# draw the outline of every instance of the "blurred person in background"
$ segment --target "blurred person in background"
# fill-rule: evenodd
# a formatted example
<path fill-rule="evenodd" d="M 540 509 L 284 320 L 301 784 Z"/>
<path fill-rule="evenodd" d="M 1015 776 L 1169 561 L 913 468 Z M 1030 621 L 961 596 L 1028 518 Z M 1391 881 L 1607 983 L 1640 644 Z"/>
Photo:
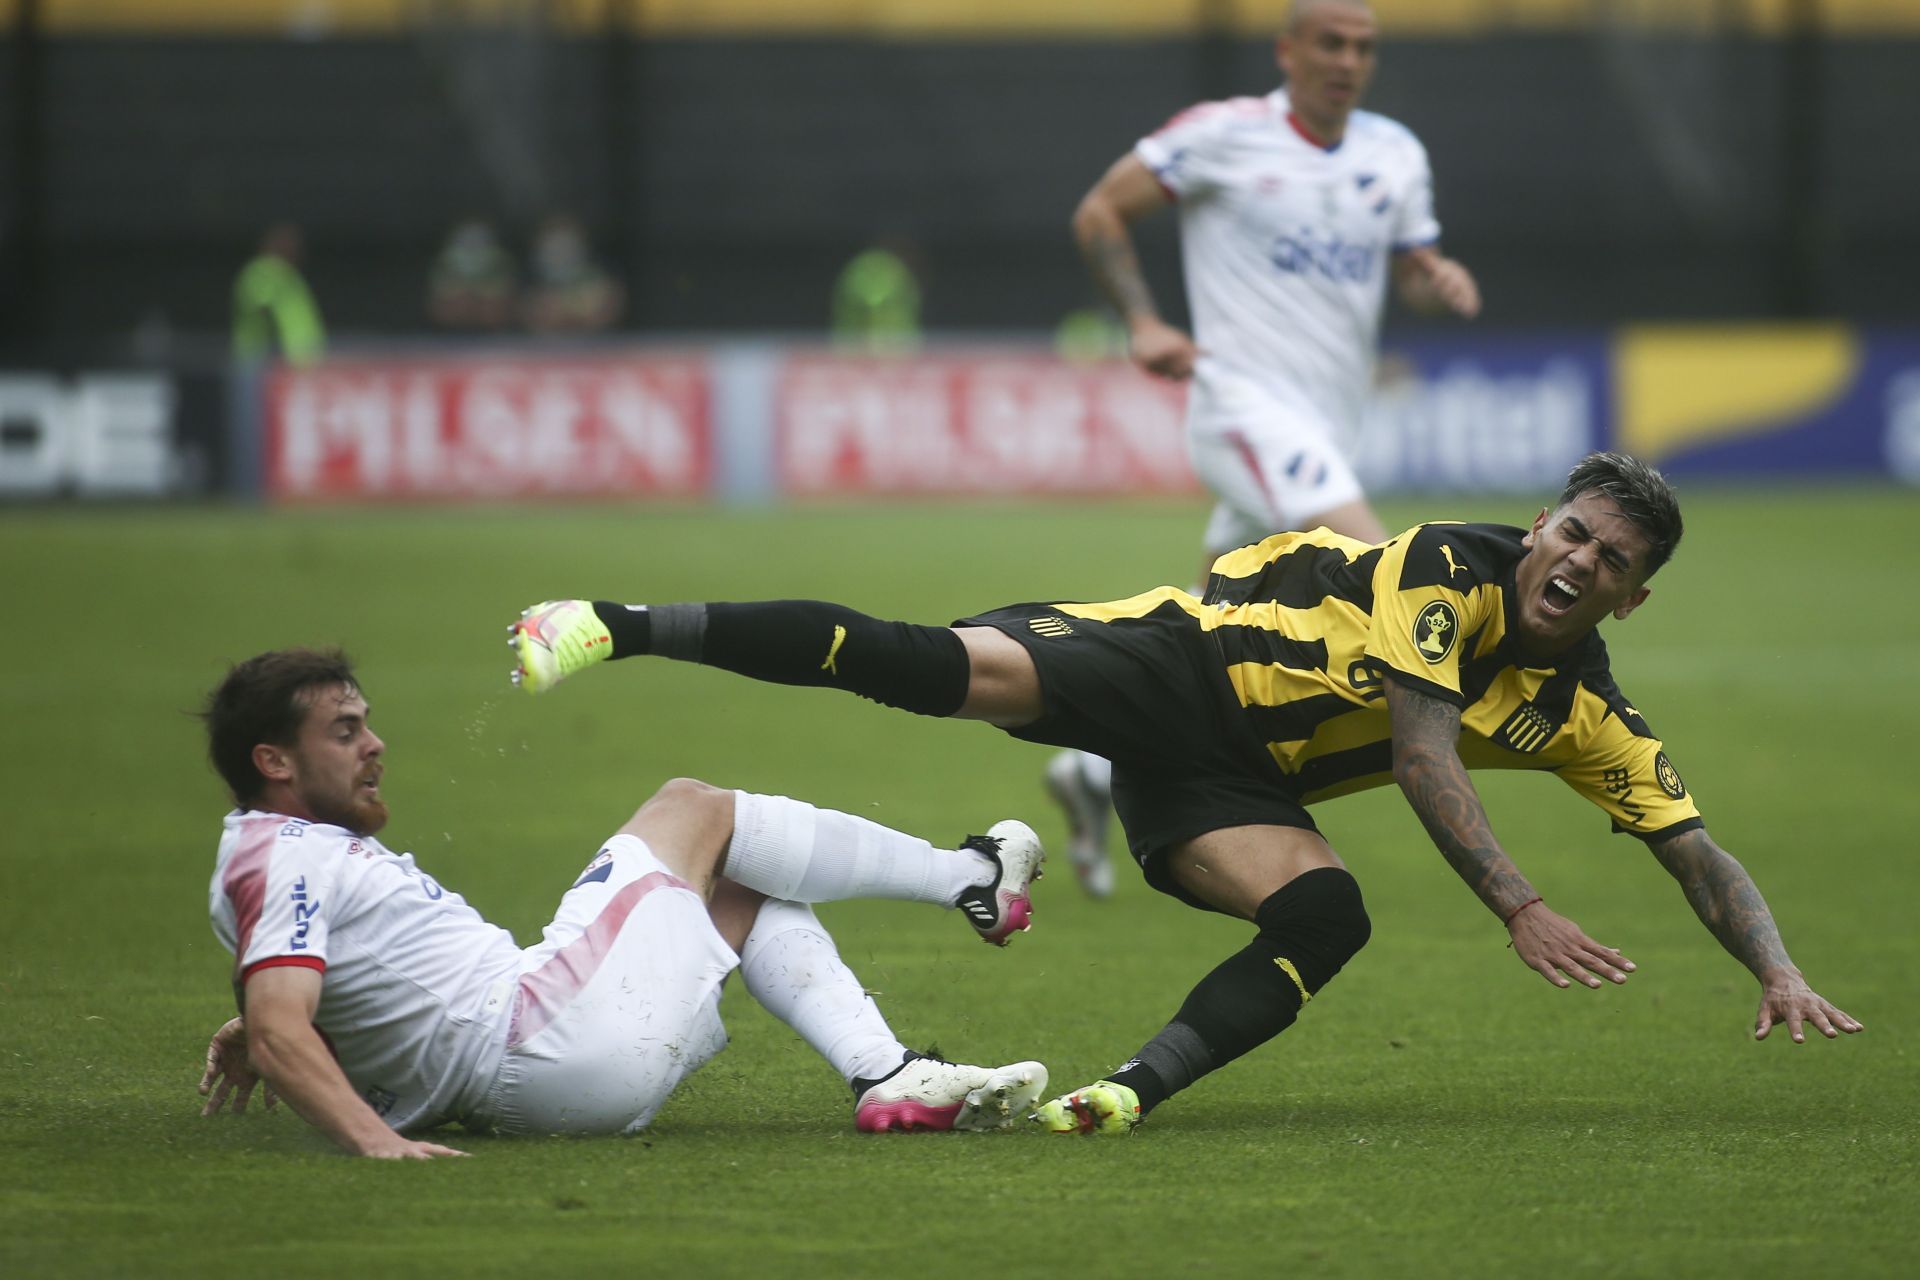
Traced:
<path fill-rule="evenodd" d="M 244 265 L 233 286 L 233 356 L 239 362 L 254 363 L 276 356 L 293 365 L 312 365 L 325 356 L 326 336 L 321 314 L 299 266 L 304 255 L 304 237 L 298 225 L 284 221 L 269 228 L 263 236 L 257 255 Z"/>
<path fill-rule="evenodd" d="M 623 316 L 626 300 L 624 287 L 595 260 L 584 227 L 572 216 L 557 213 L 542 221 L 530 253 L 528 290 L 522 305 L 527 326 L 533 332 L 546 334 L 603 332 L 615 326 Z"/>
<path fill-rule="evenodd" d="M 1125 359 L 1129 356 L 1128 334 L 1105 306 L 1086 306 L 1068 312 L 1057 324 L 1054 333 L 1054 352 L 1061 360 L 1079 364 Z"/>
<path fill-rule="evenodd" d="M 469 218 L 454 226 L 430 268 L 427 309 L 435 325 L 446 330 L 474 332 L 500 331 L 511 325 L 518 286 L 518 268 L 511 253 L 503 246 L 492 223 L 482 218 Z"/>
<path fill-rule="evenodd" d="M 1369 392 L 1388 277 L 1403 303 L 1418 312 L 1473 318 L 1481 308 L 1476 280 L 1462 264 L 1440 253 L 1427 154 L 1414 133 L 1395 121 L 1357 108 L 1375 72 L 1377 27 L 1362 0 L 1295 0 L 1275 50 L 1286 84 L 1266 96 L 1202 103 L 1183 112 L 1116 161 L 1085 195 L 1072 217 L 1072 230 L 1092 277 L 1122 317 L 1134 363 L 1153 376 L 1191 383 L 1187 414 L 1188 451 L 1196 473 L 1218 500 L 1205 531 L 1199 582 L 1217 556 L 1276 532 L 1321 526 L 1368 544 L 1387 538 L 1346 455 Z M 1069 819 L 1069 856 L 1087 892 L 1105 897 L 1113 882 L 1106 852 L 1111 776 L 1109 763 L 1081 752 L 1063 752 L 1050 762 L 1045 783 Z M 1129 225 L 1179 203 L 1183 269 L 1194 327 L 1192 336 L 1163 319 L 1139 266 Z"/>
<path fill-rule="evenodd" d="M 832 299 L 832 334 L 835 347 L 848 353 L 875 354 L 905 354 L 918 350 L 921 344 L 921 289 L 910 246 L 892 238 L 860 253 L 847 264 L 835 281 Z"/>

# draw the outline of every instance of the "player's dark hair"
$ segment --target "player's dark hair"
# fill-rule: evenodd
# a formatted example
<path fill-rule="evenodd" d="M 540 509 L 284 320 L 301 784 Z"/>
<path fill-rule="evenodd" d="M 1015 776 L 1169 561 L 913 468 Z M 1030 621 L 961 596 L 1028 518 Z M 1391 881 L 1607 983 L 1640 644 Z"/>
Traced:
<path fill-rule="evenodd" d="M 1571 471 L 1558 503 L 1562 508 L 1585 493 L 1598 493 L 1613 501 L 1624 515 L 1649 541 L 1648 577 L 1670 560 L 1683 536 L 1683 524 L 1678 500 L 1670 485 L 1659 472 L 1638 459 L 1620 452 L 1596 452 L 1582 459 Z"/>
<path fill-rule="evenodd" d="M 350 659 L 339 649 L 292 648 L 259 654 L 232 667 L 223 681 L 211 693 L 201 714 L 208 733 L 210 759 L 241 808 L 252 807 L 265 782 L 252 761 L 253 748 L 260 743 L 291 746 L 312 703 L 313 690 L 343 686 L 358 691 Z"/>

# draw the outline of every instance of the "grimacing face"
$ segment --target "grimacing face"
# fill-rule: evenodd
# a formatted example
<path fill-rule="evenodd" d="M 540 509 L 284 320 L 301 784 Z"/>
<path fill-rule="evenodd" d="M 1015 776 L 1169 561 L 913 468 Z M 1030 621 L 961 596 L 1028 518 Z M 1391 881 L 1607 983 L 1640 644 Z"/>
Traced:
<path fill-rule="evenodd" d="M 1363 5 L 1328 3 L 1310 8 L 1277 42 L 1277 63 L 1285 74 L 1289 101 L 1294 111 L 1309 125 L 1324 133 L 1339 134 L 1368 87 L 1376 66 L 1377 28 L 1370 11 Z"/>
<path fill-rule="evenodd" d="M 1529 551 L 1516 566 L 1516 613 L 1519 645 L 1530 655 L 1546 657 L 1558 654 L 1579 641 L 1607 616 L 1624 619 L 1648 597 L 1650 541 L 1621 512 L 1614 500 L 1590 491 L 1554 511 L 1541 510 L 1522 542 Z"/>
<path fill-rule="evenodd" d="M 298 815 L 369 836 L 378 832 L 388 821 L 388 808 L 380 794 L 385 744 L 368 726 L 369 706 L 358 690 L 347 684 L 311 689 L 307 711 L 294 744 L 286 748 L 264 743 L 254 748 L 256 767 L 271 781 L 283 783 Z"/>

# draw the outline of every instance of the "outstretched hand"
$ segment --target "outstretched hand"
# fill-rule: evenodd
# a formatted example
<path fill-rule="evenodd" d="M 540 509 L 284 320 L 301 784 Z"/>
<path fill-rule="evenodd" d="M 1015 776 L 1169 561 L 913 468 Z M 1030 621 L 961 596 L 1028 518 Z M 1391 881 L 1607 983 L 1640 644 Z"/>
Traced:
<path fill-rule="evenodd" d="M 200 1114 L 211 1117 L 221 1110 L 231 1096 L 233 1113 L 244 1113 L 252 1092 L 261 1079 L 248 1058 L 245 1024 L 236 1016 L 217 1030 L 207 1049 L 204 1074 L 198 1086 L 199 1094 L 209 1097 Z M 271 1085 L 267 1085 L 263 1091 L 265 1109 L 272 1110 L 279 1100 Z"/>
<path fill-rule="evenodd" d="M 466 1157 L 470 1153 L 435 1143 L 408 1138 L 398 1133 L 389 1133 L 374 1143 L 357 1151 L 360 1156 L 377 1159 L 424 1160 L 445 1157 Z"/>
<path fill-rule="evenodd" d="M 1637 967 L 1617 950 L 1588 937 L 1576 923 L 1550 910 L 1544 903 L 1534 903 L 1521 911 L 1508 922 L 1513 947 L 1523 961 L 1555 986 L 1566 989 L 1576 980 L 1591 988 L 1600 988 L 1602 977 L 1619 985 Z"/>
<path fill-rule="evenodd" d="M 1765 1039 L 1774 1025 L 1784 1023 L 1793 1044 L 1805 1043 L 1803 1024 L 1810 1023 L 1828 1039 L 1835 1039 L 1842 1031 L 1851 1034 L 1864 1030 L 1864 1025 L 1814 992 L 1797 970 L 1772 971 L 1763 981 L 1763 992 L 1754 1032 L 1755 1040 Z"/>

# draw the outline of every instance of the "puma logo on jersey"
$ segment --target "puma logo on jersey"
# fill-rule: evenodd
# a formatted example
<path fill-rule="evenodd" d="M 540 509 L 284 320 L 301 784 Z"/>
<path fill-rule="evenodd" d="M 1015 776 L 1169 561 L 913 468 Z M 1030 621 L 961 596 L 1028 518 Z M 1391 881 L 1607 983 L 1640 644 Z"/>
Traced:
<path fill-rule="evenodd" d="M 1465 567 L 1458 565 L 1455 559 L 1452 547 L 1443 543 L 1440 549 L 1448 565 L 1450 572 L 1450 577 L 1454 574 L 1465 571 Z"/>
<path fill-rule="evenodd" d="M 833 638 L 827 655 L 821 666 L 821 670 L 837 675 L 836 657 L 847 636 L 847 629 L 842 625 L 835 624 Z"/>

